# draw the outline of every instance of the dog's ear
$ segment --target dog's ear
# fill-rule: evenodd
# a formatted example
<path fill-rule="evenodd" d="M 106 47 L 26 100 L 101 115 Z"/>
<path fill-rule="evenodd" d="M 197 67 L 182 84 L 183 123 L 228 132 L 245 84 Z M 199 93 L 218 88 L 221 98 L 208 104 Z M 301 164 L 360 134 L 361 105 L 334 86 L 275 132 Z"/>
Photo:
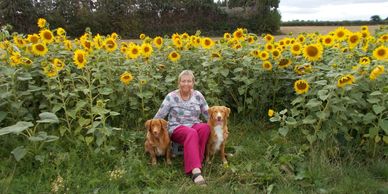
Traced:
<path fill-rule="evenodd" d="M 226 107 L 225 108 L 226 116 L 228 117 L 231 111 L 230 108 Z"/>
<path fill-rule="evenodd" d="M 162 128 L 166 131 L 168 131 L 167 126 L 168 128 L 168 122 L 166 120 L 162 119 L 160 119 L 160 121 Z"/>
<path fill-rule="evenodd" d="M 152 120 L 153 119 L 150 119 L 145 122 L 145 126 L 146 130 L 149 130 Z"/>
<path fill-rule="evenodd" d="M 209 109 L 208 107 L 208 115 L 211 116 L 213 112 L 214 107 L 210 107 Z"/>

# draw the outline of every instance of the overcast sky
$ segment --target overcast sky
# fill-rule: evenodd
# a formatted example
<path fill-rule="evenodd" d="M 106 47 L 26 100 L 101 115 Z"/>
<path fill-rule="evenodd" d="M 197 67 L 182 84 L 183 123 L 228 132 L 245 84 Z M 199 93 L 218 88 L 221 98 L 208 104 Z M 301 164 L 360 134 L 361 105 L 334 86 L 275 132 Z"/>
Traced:
<path fill-rule="evenodd" d="M 353 20 L 365 20 L 369 21 L 372 15 L 379 15 L 382 20 L 388 17 L 388 0 L 280 0 L 279 11 L 282 17 L 282 21 L 303 20 L 311 20 L 330 21 Z"/>

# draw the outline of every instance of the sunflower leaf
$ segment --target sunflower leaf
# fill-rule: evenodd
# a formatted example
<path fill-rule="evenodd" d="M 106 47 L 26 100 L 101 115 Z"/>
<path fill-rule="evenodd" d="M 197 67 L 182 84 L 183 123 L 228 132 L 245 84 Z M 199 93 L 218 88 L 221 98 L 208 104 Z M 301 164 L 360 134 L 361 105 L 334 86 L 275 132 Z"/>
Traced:
<path fill-rule="evenodd" d="M 278 131 L 281 135 L 285 137 L 287 134 L 289 130 L 287 127 L 282 127 L 278 129 Z"/>
<path fill-rule="evenodd" d="M 373 105 L 372 108 L 375 113 L 378 114 L 385 110 L 385 107 L 378 105 Z"/>
<path fill-rule="evenodd" d="M 322 105 L 322 101 L 320 101 L 316 99 L 313 99 L 309 100 L 310 101 L 306 104 L 306 108 L 307 107 L 310 109 L 317 107 L 321 105 Z"/>
<path fill-rule="evenodd" d="M 20 161 L 27 153 L 27 149 L 24 148 L 24 146 L 20 146 L 16 148 L 12 151 L 11 152 L 14 156 L 16 160 L 16 161 Z"/>

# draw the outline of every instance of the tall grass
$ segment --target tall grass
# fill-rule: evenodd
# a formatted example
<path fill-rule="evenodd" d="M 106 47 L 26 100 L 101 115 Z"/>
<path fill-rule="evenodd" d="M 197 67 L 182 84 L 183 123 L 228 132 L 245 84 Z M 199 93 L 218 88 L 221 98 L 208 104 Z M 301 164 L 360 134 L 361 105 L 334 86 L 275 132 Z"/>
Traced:
<path fill-rule="evenodd" d="M 55 191 L 55 185 L 58 193 L 387 193 L 388 165 L 387 159 L 383 157 L 373 160 L 366 159 L 360 154 L 329 155 L 323 144 L 308 153 L 309 147 L 302 148 L 293 141 L 280 137 L 270 124 L 235 120 L 231 121 L 230 130 L 230 137 L 227 146 L 229 166 L 223 166 L 217 154 L 211 164 L 204 164 L 203 170 L 205 178 L 208 182 L 208 187 L 199 187 L 193 184 L 189 177 L 183 173 L 183 161 L 182 156 L 174 157 L 172 165 L 167 165 L 161 157 L 158 161 L 158 165 L 154 167 L 149 164 L 149 156 L 144 153 L 143 145 L 145 132 L 141 129 L 123 132 L 117 144 L 121 145 L 120 149 L 114 150 L 111 154 L 91 153 L 81 148 L 69 148 L 58 143 L 47 149 L 41 154 L 44 159 L 40 162 L 28 157 L 22 159 L 21 163 L 15 163 L 13 158 L 2 156 L 0 162 L 0 192 L 5 193 L 47 193 Z"/>

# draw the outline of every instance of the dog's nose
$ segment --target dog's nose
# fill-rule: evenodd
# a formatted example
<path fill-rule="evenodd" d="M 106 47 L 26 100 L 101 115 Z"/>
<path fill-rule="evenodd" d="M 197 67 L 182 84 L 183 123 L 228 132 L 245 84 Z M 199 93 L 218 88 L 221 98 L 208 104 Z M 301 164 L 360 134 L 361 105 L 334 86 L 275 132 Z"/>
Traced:
<path fill-rule="evenodd" d="M 220 117 L 219 115 L 217 118 L 217 121 L 221 121 L 222 119 L 221 115 Z"/>

